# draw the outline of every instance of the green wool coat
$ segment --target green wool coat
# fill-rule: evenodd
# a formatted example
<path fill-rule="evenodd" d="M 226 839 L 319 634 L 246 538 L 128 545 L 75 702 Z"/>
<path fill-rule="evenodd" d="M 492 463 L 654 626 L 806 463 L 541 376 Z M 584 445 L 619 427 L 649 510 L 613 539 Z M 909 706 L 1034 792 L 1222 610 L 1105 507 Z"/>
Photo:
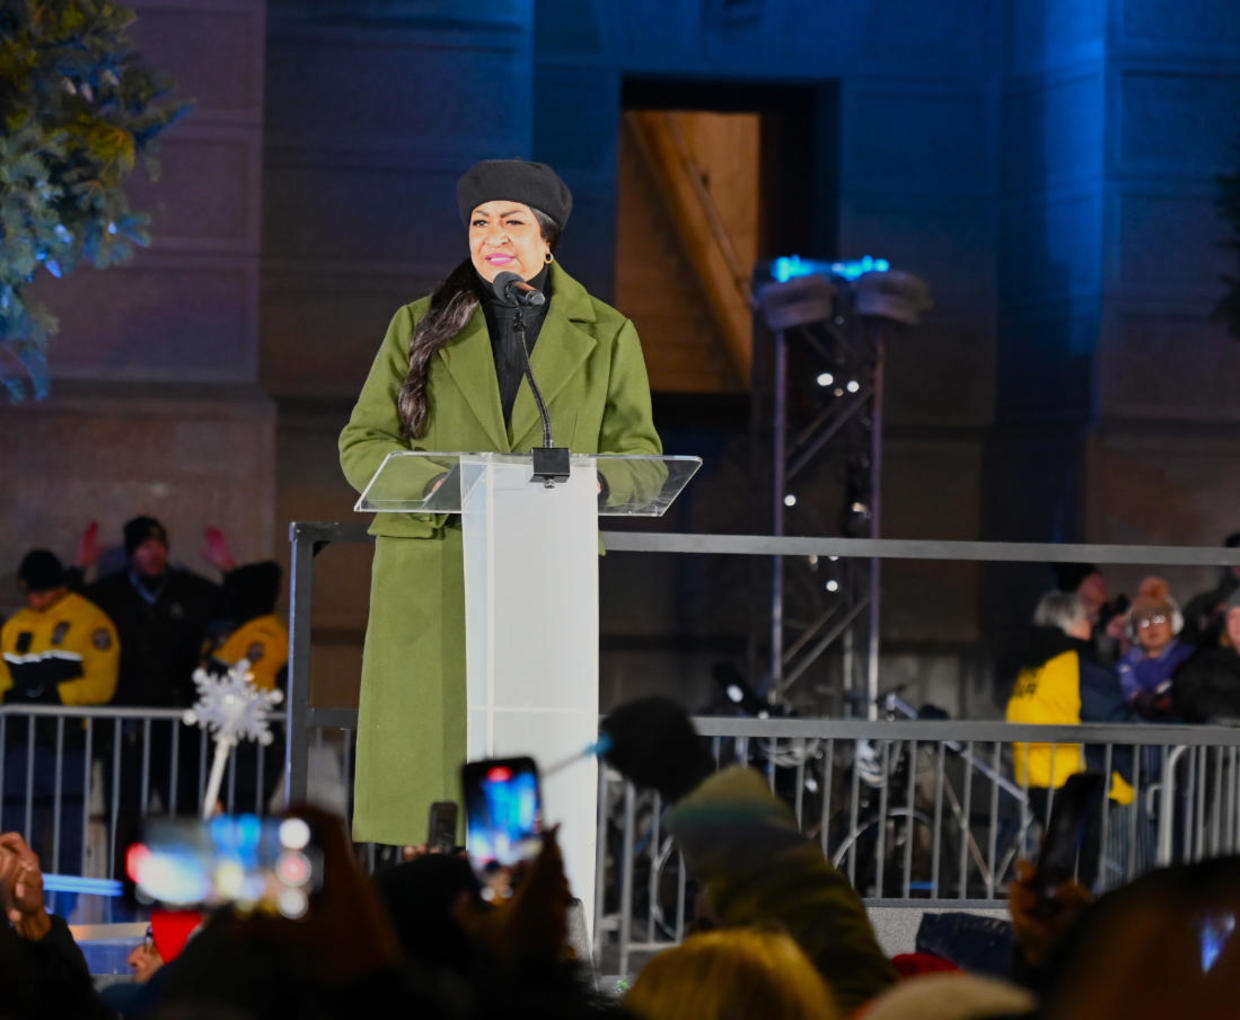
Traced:
<path fill-rule="evenodd" d="M 460 799 L 458 769 L 465 756 L 466 717 L 463 570 L 459 518 L 440 515 L 377 513 L 369 531 L 376 537 L 359 706 L 353 830 L 355 840 L 395 844 L 417 843 L 425 840 L 429 804 L 440 799 Z M 401 438 L 396 398 L 407 371 L 410 336 L 429 306 L 429 296 L 399 309 L 394 317 L 339 442 L 341 465 L 350 484 L 361 492 L 388 453 L 399 450 L 524 452 L 542 443 L 541 423 L 529 386 L 523 379 L 513 407 L 511 427 L 505 427 L 491 345 L 483 312 L 479 307 L 462 331 L 434 355 L 429 373 L 430 417 L 426 435 L 410 442 Z M 551 263 L 549 307 L 530 360 L 551 417 L 556 442 L 578 453 L 661 454 L 662 446 L 652 421 L 648 378 L 636 330 L 618 311 L 595 299 L 556 263 Z"/>

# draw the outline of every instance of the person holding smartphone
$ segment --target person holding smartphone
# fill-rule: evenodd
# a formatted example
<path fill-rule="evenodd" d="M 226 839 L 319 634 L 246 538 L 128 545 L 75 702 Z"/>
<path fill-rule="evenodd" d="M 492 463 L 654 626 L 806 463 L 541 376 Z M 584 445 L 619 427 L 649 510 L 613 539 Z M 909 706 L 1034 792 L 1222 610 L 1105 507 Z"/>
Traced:
<path fill-rule="evenodd" d="M 622 314 L 592 296 L 561 267 L 554 254 L 572 208 L 572 194 L 551 166 L 512 159 L 482 161 L 467 171 L 457 184 L 458 210 L 465 225 L 468 254 L 431 294 L 397 310 L 339 442 L 341 465 L 348 482 L 361 492 L 387 455 L 398 451 L 525 452 L 542 441 L 541 422 L 525 373 L 526 360 L 543 393 L 557 442 L 577 453 L 662 454 L 662 446 L 652 420 L 648 379 L 636 329 Z M 377 514 L 369 532 L 376 537 L 360 693 L 353 830 L 355 840 L 401 845 L 419 842 L 430 803 L 455 797 L 458 767 L 465 757 L 466 719 L 463 564 L 460 519 L 432 514 Z M 501 273 L 513 273 L 543 294 L 544 304 L 525 308 L 496 294 L 492 284 Z"/>

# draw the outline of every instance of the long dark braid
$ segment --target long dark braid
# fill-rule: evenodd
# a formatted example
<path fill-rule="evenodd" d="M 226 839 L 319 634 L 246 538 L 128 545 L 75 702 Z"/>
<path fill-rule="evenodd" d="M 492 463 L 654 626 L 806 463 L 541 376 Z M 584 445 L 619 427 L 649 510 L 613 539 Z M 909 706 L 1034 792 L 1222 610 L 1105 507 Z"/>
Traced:
<path fill-rule="evenodd" d="M 471 260 L 467 258 L 455 268 L 433 293 L 427 315 L 416 325 L 410 341 L 409 368 L 397 398 L 397 407 L 404 438 L 419 438 L 425 435 L 431 411 L 427 384 L 431 359 L 435 353 L 465 327 L 479 303 L 476 285 L 477 276 Z M 540 210 L 531 208 L 543 236 L 554 253 L 561 231 L 559 224 Z"/>
<path fill-rule="evenodd" d="M 409 368 L 397 398 L 397 406 L 404 438 L 418 438 L 425 435 L 429 420 L 430 406 L 427 384 L 431 357 L 468 323 L 479 302 L 475 286 L 476 275 L 471 260 L 467 258 L 455 268 L 433 293 L 428 313 L 416 326 L 410 340 Z"/>

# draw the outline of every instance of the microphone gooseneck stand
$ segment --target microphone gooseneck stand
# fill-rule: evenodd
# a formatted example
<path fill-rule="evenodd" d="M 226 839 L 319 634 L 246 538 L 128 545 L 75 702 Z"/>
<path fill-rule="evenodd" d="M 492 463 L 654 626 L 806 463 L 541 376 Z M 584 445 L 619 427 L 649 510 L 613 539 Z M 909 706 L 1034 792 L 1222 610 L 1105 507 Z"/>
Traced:
<path fill-rule="evenodd" d="M 518 306 L 514 316 L 513 327 L 520 341 L 525 376 L 536 404 L 543 427 L 543 446 L 532 448 L 533 481 L 541 481 L 547 488 L 566 480 L 570 473 L 570 450 L 566 447 L 556 447 L 554 443 L 549 413 L 533 373 L 522 306 L 528 304 L 542 304 L 545 300 L 542 293 L 527 286 L 528 296 L 518 289 L 517 283 L 525 283 L 514 273 L 506 272 L 498 275 L 493 283 L 493 287 L 502 300 L 511 301 Z"/>

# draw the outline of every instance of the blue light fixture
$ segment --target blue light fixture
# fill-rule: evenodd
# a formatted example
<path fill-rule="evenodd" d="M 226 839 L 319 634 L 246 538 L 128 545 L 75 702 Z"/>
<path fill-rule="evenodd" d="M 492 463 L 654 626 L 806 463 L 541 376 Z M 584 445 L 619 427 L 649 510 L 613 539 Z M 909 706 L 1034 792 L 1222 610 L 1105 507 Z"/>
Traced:
<path fill-rule="evenodd" d="M 854 280 L 865 273 L 874 272 L 886 272 L 890 270 L 890 264 L 888 260 L 866 255 L 859 259 L 841 262 L 828 262 L 801 258 L 796 255 L 777 257 L 771 264 L 771 272 L 774 280 L 781 283 L 797 277 L 817 274 L 840 277 L 850 280 Z"/>
<path fill-rule="evenodd" d="M 109 897 L 119 897 L 123 891 L 121 881 L 68 875 L 43 873 L 43 887 L 45 891 L 68 892 Z"/>

